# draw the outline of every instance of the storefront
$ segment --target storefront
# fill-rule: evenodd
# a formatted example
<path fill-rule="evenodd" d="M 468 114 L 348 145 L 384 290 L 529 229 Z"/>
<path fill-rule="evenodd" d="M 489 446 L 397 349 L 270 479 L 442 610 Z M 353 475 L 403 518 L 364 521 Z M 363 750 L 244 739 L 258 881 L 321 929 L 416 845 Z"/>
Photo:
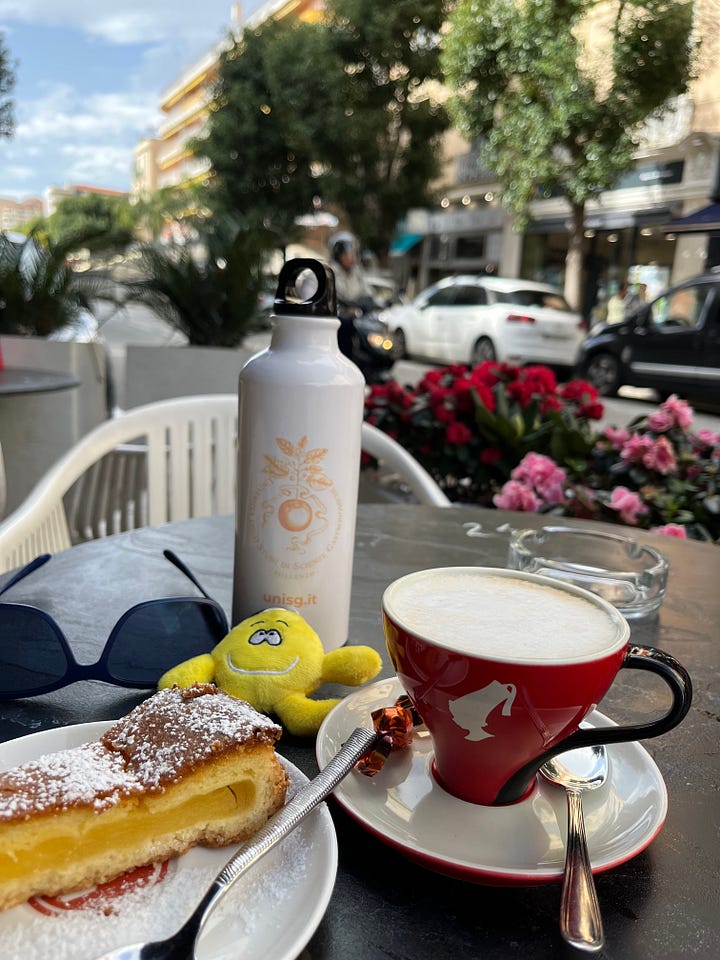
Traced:
<path fill-rule="evenodd" d="M 664 205 L 628 214 L 591 214 L 586 219 L 583 248 L 584 278 L 581 311 L 587 317 L 594 316 L 625 278 L 633 283 L 646 285 L 649 297 L 660 290 L 670 282 L 675 255 L 675 237 L 661 228 L 672 219 L 673 211 Z M 569 223 L 563 219 L 532 223 L 525 233 L 520 272 L 521 276 L 563 287 L 564 282 Z"/>
<path fill-rule="evenodd" d="M 718 169 L 718 145 L 716 139 L 698 134 L 663 152 L 657 159 L 638 162 L 621 180 L 615 190 L 606 192 L 598 201 L 587 205 L 585 221 L 583 252 L 584 277 L 581 310 L 587 318 L 603 319 L 607 301 L 625 279 L 644 292 L 649 299 L 673 282 L 704 270 L 708 247 L 706 242 L 685 243 L 680 232 L 668 228 L 693 203 L 698 208 L 712 193 Z M 525 232 L 520 263 L 520 276 L 563 286 L 570 222 L 566 205 L 561 198 L 548 198 L 533 205 L 533 219 Z"/>

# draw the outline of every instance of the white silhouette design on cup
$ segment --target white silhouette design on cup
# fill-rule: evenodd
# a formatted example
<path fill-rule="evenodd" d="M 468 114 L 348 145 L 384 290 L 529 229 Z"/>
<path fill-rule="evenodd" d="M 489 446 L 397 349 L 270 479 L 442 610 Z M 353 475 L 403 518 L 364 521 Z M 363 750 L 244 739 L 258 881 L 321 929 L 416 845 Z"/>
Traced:
<path fill-rule="evenodd" d="M 514 684 L 503 684 L 495 679 L 485 687 L 456 699 L 449 701 L 449 707 L 455 723 L 467 732 L 466 740 L 478 741 L 495 736 L 485 729 L 489 714 L 498 706 L 503 703 L 501 714 L 509 718 L 516 693 L 516 688 Z"/>

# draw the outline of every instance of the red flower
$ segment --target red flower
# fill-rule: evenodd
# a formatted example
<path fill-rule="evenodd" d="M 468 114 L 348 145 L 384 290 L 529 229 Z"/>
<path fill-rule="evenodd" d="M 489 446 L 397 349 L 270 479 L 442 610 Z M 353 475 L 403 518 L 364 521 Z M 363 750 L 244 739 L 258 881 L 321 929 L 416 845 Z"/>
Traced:
<path fill-rule="evenodd" d="M 563 406 L 562 402 L 557 396 L 547 395 L 542 398 L 540 402 L 540 412 L 543 414 L 551 410 L 556 411 L 560 411 Z"/>
<path fill-rule="evenodd" d="M 484 448 L 480 453 L 480 461 L 484 464 L 491 465 L 499 461 L 503 457 L 501 452 L 496 446 L 489 446 Z"/>
<path fill-rule="evenodd" d="M 445 433 L 445 437 L 447 442 L 454 445 L 461 445 L 469 443 L 472 438 L 472 433 L 466 425 L 458 421 L 455 421 L 448 424 Z"/>
<path fill-rule="evenodd" d="M 601 420 L 604 413 L 604 405 L 598 401 L 591 401 L 593 402 L 581 403 L 577 408 L 577 415 L 586 419 Z"/>
<path fill-rule="evenodd" d="M 521 372 L 521 378 L 533 386 L 534 392 L 554 394 L 557 389 L 557 380 L 553 371 L 547 367 L 536 365 L 524 368 Z"/>
<path fill-rule="evenodd" d="M 470 375 L 470 379 L 472 383 L 477 385 L 482 384 L 491 388 L 497 384 L 502 378 L 502 369 L 499 364 L 493 361 L 485 361 L 471 370 Z"/>
<path fill-rule="evenodd" d="M 458 379 L 455 384 L 452 394 L 455 402 L 456 409 L 459 411 L 468 412 L 473 409 L 473 397 L 472 393 L 473 385 L 468 379 Z"/>
<path fill-rule="evenodd" d="M 490 412 L 494 412 L 496 408 L 496 404 L 495 397 L 491 389 L 486 384 L 475 384 L 474 388 L 476 396 L 478 402 Z"/>
<path fill-rule="evenodd" d="M 584 380 L 572 380 L 560 389 L 560 395 L 565 399 L 572 401 L 578 401 L 587 402 L 596 400 L 599 396 L 597 389 L 591 384 Z"/>
<path fill-rule="evenodd" d="M 510 399 L 515 401 L 522 407 L 527 407 L 533 399 L 534 392 L 532 384 L 519 380 L 507 384 L 507 394 Z"/>

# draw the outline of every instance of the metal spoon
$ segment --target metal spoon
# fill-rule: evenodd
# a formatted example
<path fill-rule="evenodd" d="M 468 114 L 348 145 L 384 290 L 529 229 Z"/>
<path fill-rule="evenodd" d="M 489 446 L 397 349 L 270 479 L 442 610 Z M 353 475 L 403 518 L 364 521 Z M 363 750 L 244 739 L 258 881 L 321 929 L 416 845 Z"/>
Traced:
<path fill-rule="evenodd" d="M 550 783 L 565 787 L 568 811 L 566 857 L 561 901 L 560 922 L 562 937 L 571 945 L 589 952 L 596 952 L 602 949 L 604 939 L 601 915 L 588 852 L 582 805 L 582 790 L 599 788 L 605 782 L 608 771 L 607 755 L 604 746 L 595 746 L 568 751 L 549 760 L 539 770 Z"/>
<path fill-rule="evenodd" d="M 194 911 L 182 927 L 167 939 L 123 946 L 105 953 L 97 960 L 191 960 L 195 955 L 194 946 L 211 911 L 232 887 L 238 878 L 296 826 L 303 818 L 323 800 L 354 767 L 355 763 L 371 749 L 379 739 L 375 731 L 357 727 L 338 752 L 315 778 L 306 784 L 284 807 L 268 820 L 267 824 L 231 858 L 212 883 Z"/>

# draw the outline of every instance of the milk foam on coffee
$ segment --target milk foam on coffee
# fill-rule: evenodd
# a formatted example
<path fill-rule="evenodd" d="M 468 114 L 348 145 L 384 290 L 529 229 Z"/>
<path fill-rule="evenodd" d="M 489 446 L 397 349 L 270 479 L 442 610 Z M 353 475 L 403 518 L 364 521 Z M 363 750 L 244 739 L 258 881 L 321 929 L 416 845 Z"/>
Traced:
<path fill-rule="evenodd" d="M 386 610 L 406 629 L 444 647 L 463 653 L 487 656 L 516 661 L 576 660 L 596 656 L 617 647 L 622 632 L 613 616 L 591 601 L 558 588 L 544 586 L 528 580 L 483 573 L 470 567 L 445 571 L 440 569 L 409 576 L 394 584 L 385 594 Z"/>

